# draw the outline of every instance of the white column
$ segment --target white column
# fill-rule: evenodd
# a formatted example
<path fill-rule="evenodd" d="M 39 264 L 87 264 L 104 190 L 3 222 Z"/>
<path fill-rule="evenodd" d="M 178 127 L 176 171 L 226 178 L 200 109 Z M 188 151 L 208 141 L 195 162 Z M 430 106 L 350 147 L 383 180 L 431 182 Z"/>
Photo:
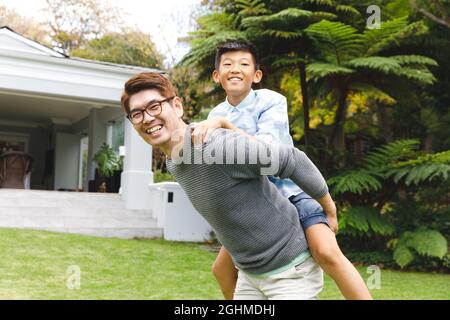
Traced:
<path fill-rule="evenodd" d="M 148 209 L 152 208 L 152 201 L 148 189 L 148 184 L 153 183 L 152 160 L 152 147 L 143 140 L 137 133 L 132 126 L 130 122 L 126 119 L 125 124 L 125 146 L 124 169 L 121 176 L 121 187 L 122 195 L 125 200 L 127 209 Z"/>

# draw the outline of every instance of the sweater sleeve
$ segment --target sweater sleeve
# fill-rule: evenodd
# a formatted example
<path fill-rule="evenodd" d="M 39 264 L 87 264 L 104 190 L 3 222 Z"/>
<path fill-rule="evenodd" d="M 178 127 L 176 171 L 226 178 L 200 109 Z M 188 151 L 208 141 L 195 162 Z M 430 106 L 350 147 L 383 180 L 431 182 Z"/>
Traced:
<path fill-rule="evenodd" d="M 307 194 L 316 199 L 322 197 L 328 193 L 328 188 L 325 180 L 319 170 L 305 153 L 293 147 L 287 145 L 271 144 L 237 133 L 222 129 L 218 129 L 213 134 L 211 138 L 211 142 L 205 149 L 210 158 L 204 158 L 211 163 L 223 165 L 223 170 L 230 176 L 237 179 L 256 179 L 263 175 L 272 175 L 280 177 L 282 179 L 289 178 L 307 193 Z"/>

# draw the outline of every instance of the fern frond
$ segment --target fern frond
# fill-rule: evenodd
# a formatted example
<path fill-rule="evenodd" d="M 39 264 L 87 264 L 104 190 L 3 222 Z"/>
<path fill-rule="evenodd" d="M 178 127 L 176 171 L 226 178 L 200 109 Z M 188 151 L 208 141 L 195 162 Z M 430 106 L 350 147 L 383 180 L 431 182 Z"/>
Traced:
<path fill-rule="evenodd" d="M 288 8 L 274 14 L 270 15 L 257 16 L 247 17 L 242 20 L 242 27 L 246 28 L 250 28 L 254 27 L 259 28 L 264 27 L 269 25 L 272 26 L 282 24 L 291 23 L 297 21 L 305 21 L 312 16 L 312 12 L 306 10 L 302 10 L 297 8 Z"/>
<path fill-rule="evenodd" d="M 353 68 L 367 69 L 388 74 L 397 74 L 401 68 L 400 63 L 393 59 L 386 57 L 373 56 L 371 57 L 362 57 L 353 59 L 345 63 L 345 66 Z"/>
<path fill-rule="evenodd" d="M 364 160 L 365 163 L 364 168 L 371 170 L 379 170 L 379 169 L 397 161 L 406 159 L 410 159 L 417 156 L 417 150 L 419 149 L 420 143 L 417 139 L 413 139 L 409 140 L 398 140 L 390 143 L 378 148 L 371 152 L 366 156 Z"/>
<path fill-rule="evenodd" d="M 227 41 L 236 40 L 247 40 L 246 36 L 244 33 L 237 31 L 230 31 L 216 34 L 202 41 L 198 44 L 193 46 L 190 52 L 184 56 L 179 65 L 186 66 L 197 66 L 203 64 L 207 60 L 213 60 L 216 49 L 218 45 Z"/>
<path fill-rule="evenodd" d="M 399 245 L 394 249 L 393 258 L 398 265 L 402 268 L 403 268 L 408 265 L 413 261 L 415 257 L 413 252 L 407 247 L 405 246 Z"/>
<path fill-rule="evenodd" d="M 307 65 L 306 70 L 310 77 L 314 79 L 322 78 L 334 75 L 343 75 L 350 74 L 354 72 L 354 70 L 344 67 L 333 64 L 321 63 L 312 63 Z"/>
<path fill-rule="evenodd" d="M 409 185 L 413 184 L 417 185 L 426 181 L 431 181 L 436 178 L 444 180 L 448 180 L 450 173 L 450 151 L 445 151 L 440 153 L 423 155 L 418 157 L 415 159 L 394 164 L 392 164 L 386 174 L 389 178 L 391 175 L 397 184 L 401 179 L 405 178 L 405 184 L 409 186 Z"/>
<path fill-rule="evenodd" d="M 351 85 L 351 89 L 355 91 L 359 91 L 362 92 L 368 97 L 374 100 L 382 103 L 388 105 L 394 105 L 397 101 L 391 96 L 385 92 L 371 85 L 360 83 L 356 83 Z"/>
<path fill-rule="evenodd" d="M 383 22 L 380 29 L 366 29 L 363 34 L 366 46 L 364 52 L 363 50 L 365 56 L 369 56 L 374 55 L 394 45 L 399 45 L 405 39 L 411 36 L 416 36 L 425 34 L 428 29 L 423 21 L 415 22 L 408 24 L 407 17 L 403 17 Z"/>
<path fill-rule="evenodd" d="M 434 59 L 427 57 L 419 55 L 397 55 L 395 56 L 390 56 L 390 58 L 395 60 L 401 65 L 408 65 L 413 64 L 417 65 L 438 66 L 438 64 Z"/>
<path fill-rule="evenodd" d="M 361 15 L 361 13 L 356 9 L 352 6 L 346 5 L 338 5 L 335 7 L 337 12 L 340 12 L 344 13 L 349 14 L 360 17 Z"/>
<path fill-rule="evenodd" d="M 236 6 L 239 10 L 240 8 L 239 15 L 244 16 L 254 16 L 266 14 L 270 14 L 272 12 L 271 11 L 267 9 L 265 4 L 263 0 L 236 0 Z"/>
<path fill-rule="evenodd" d="M 392 235 L 395 231 L 395 227 L 383 216 L 380 213 L 377 209 L 370 207 L 364 207 L 358 206 L 356 207 L 350 207 L 347 211 L 343 213 L 340 220 L 344 221 L 340 226 L 346 231 L 344 232 L 350 231 L 349 228 L 352 228 L 362 233 L 372 232 L 378 235 Z"/>
<path fill-rule="evenodd" d="M 426 68 L 422 69 L 412 68 L 406 67 L 402 67 L 402 68 L 397 71 L 396 70 L 396 75 L 400 77 L 404 77 L 408 79 L 413 80 L 419 83 L 423 84 L 430 85 L 436 82 L 436 79 L 432 73 L 427 69 Z"/>
<path fill-rule="evenodd" d="M 371 172 L 366 170 L 352 170 L 354 171 L 349 171 L 337 176 L 330 178 L 327 182 L 331 189 L 333 195 L 343 194 L 341 193 L 349 192 L 362 195 L 361 194 L 365 192 L 375 191 L 381 189 L 382 185 L 378 178 Z"/>
<path fill-rule="evenodd" d="M 414 251 L 423 256 L 434 257 L 441 259 L 445 257 L 448 252 L 448 244 L 446 238 L 438 231 L 424 228 L 420 228 L 412 232 L 408 231 L 403 233 L 400 238 L 394 250 L 394 259 L 402 268 L 413 261 L 414 257 L 413 251 Z"/>
<path fill-rule="evenodd" d="M 285 57 L 277 59 L 276 60 L 272 62 L 271 66 L 274 68 L 278 68 L 283 67 L 296 65 L 300 62 L 304 62 L 307 61 L 303 58 L 299 57 Z"/>
<path fill-rule="evenodd" d="M 361 50 L 363 46 L 363 39 L 356 29 L 340 22 L 332 22 L 325 20 L 311 25 L 307 28 L 305 30 L 312 38 L 317 40 L 318 45 L 326 46 L 328 50 L 332 50 L 334 52 L 336 60 L 338 64 L 353 57 L 359 56 Z"/>

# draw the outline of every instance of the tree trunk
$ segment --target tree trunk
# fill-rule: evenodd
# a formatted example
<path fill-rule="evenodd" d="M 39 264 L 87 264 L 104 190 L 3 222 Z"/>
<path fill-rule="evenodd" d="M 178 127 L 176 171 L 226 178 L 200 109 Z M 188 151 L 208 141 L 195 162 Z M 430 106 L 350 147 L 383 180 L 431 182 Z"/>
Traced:
<path fill-rule="evenodd" d="M 309 124 L 310 120 L 309 115 L 309 96 L 307 88 L 306 73 L 306 65 L 304 62 L 300 62 L 298 65 L 299 72 L 300 76 L 300 81 L 302 100 L 303 113 L 304 123 L 304 137 L 305 149 L 309 148 L 308 147 L 309 140 L 310 136 L 310 129 Z"/>
<path fill-rule="evenodd" d="M 348 91 L 346 88 L 342 88 L 339 92 L 338 109 L 337 107 L 335 118 L 335 122 L 330 136 L 329 143 L 329 149 L 337 151 L 345 151 L 345 143 L 344 126 L 347 108 L 347 99 Z"/>
<path fill-rule="evenodd" d="M 383 138 L 385 143 L 389 143 L 392 142 L 393 138 L 393 133 L 392 122 L 390 117 L 385 106 L 381 103 L 377 103 L 377 107 L 379 119 L 379 126 L 380 132 Z"/>

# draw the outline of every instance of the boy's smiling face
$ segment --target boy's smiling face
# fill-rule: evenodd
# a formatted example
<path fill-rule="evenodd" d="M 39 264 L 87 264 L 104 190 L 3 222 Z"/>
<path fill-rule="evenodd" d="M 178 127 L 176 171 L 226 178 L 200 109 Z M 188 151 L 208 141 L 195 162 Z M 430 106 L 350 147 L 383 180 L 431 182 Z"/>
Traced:
<path fill-rule="evenodd" d="M 262 76 L 262 70 L 256 70 L 254 59 L 251 53 L 243 51 L 230 51 L 222 54 L 218 70 L 214 70 L 212 77 L 215 82 L 220 84 L 227 94 L 227 98 L 232 105 L 237 105 L 247 96 L 251 89 L 252 83 L 260 83 Z"/>

